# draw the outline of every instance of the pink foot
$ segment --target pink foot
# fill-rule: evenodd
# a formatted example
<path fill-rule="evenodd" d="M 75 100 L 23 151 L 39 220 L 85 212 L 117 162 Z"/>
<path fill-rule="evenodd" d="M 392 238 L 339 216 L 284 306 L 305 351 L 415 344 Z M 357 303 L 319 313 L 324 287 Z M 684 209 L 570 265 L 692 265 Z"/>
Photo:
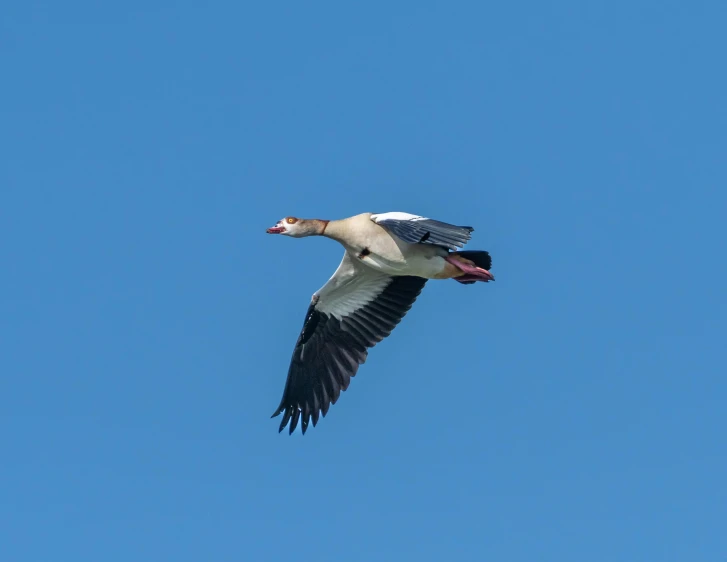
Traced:
<path fill-rule="evenodd" d="M 487 270 L 478 267 L 463 263 L 450 256 L 443 258 L 465 273 L 465 275 L 453 279 L 465 284 L 477 281 L 487 282 L 495 280 L 494 276 Z"/>

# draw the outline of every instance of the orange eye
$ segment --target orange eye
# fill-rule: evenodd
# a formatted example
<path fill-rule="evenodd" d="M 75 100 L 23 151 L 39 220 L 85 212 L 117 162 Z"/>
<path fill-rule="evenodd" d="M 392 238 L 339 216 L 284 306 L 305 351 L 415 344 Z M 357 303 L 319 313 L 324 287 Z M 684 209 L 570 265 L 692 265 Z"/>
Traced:
<path fill-rule="evenodd" d="M 286 219 L 286 222 L 289 224 L 293 224 L 298 220 L 292 217 L 290 217 Z"/>

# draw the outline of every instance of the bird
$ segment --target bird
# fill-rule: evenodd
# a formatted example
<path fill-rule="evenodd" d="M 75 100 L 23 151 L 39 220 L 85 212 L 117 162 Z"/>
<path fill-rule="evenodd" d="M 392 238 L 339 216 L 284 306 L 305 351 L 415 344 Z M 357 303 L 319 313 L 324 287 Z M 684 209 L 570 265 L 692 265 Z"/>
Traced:
<path fill-rule="evenodd" d="M 428 280 L 451 279 L 466 285 L 495 280 L 490 270 L 492 261 L 488 251 L 461 251 L 475 229 L 469 226 L 457 226 L 425 217 L 402 212 L 372 213 L 367 212 L 339 220 L 303 219 L 288 215 L 267 229 L 267 233 L 297 238 L 322 236 L 339 242 L 345 249 L 342 261 L 330 279 L 312 296 L 301 331 L 294 348 L 281 401 L 272 418 L 284 414 L 279 427 L 279 434 L 287 425 L 291 436 L 300 421 L 302 434 L 306 432 L 311 421 L 314 427 L 347 388 L 368 355 L 368 350 L 387 337 L 410 309 Z"/>

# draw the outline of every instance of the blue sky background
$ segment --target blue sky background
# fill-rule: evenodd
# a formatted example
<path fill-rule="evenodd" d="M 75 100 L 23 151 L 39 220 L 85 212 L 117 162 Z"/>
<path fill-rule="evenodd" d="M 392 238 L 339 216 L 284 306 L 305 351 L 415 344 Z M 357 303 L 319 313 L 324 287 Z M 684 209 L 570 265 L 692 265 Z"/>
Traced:
<path fill-rule="evenodd" d="M 0 20 L 0 452 L 0 558 L 5 562 L 309 560 L 720 561 L 727 559 L 727 454 L 725 400 L 725 249 L 727 205 L 727 8 L 724 2 L 211 2 L 42 2 L 10 0 Z M 342 249 L 329 239 L 290 240 L 263 234 L 284 215 L 333 219 L 363 212 L 407 211 L 477 228 L 470 248 L 491 250 L 497 282 L 472 286 L 433 281 L 392 336 L 373 350 L 347 393 L 308 435 L 279 435 L 271 414 L 280 400 L 292 350 L 311 294 L 327 280 L 340 260 Z"/>

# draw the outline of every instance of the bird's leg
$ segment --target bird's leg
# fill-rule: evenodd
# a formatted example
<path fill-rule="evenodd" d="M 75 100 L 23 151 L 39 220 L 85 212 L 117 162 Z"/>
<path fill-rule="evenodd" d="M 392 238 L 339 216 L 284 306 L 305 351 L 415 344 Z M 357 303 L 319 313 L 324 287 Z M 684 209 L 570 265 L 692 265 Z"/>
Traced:
<path fill-rule="evenodd" d="M 461 283 L 466 283 L 474 281 L 484 281 L 482 282 L 494 281 L 494 276 L 487 270 L 478 267 L 472 264 L 458 258 L 452 255 L 444 257 L 445 260 L 464 272 L 464 275 L 453 278 Z"/>

